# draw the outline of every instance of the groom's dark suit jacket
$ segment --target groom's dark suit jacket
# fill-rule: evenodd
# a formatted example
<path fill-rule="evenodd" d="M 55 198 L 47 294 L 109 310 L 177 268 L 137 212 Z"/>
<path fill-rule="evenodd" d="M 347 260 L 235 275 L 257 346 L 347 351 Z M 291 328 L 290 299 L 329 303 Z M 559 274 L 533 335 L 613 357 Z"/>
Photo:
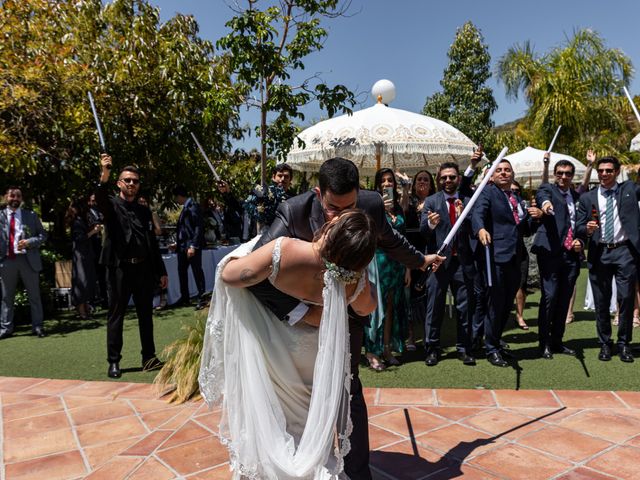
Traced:
<path fill-rule="evenodd" d="M 263 233 L 255 249 L 281 236 L 301 239 L 307 241 L 312 241 L 315 233 L 321 228 L 325 221 L 320 200 L 315 192 L 308 192 L 292 198 L 280 204 L 277 211 L 275 220 L 267 231 Z M 361 190 L 358 194 L 356 207 L 363 210 L 373 218 L 377 229 L 377 246 L 392 258 L 412 269 L 419 269 L 424 264 L 424 257 L 400 234 L 392 228 L 387 221 L 381 196 L 377 192 Z M 300 301 L 281 292 L 271 285 L 270 281 L 266 280 L 250 288 L 251 292 L 280 319 L 284 319 L 289 312 L 295 308 Z"/>

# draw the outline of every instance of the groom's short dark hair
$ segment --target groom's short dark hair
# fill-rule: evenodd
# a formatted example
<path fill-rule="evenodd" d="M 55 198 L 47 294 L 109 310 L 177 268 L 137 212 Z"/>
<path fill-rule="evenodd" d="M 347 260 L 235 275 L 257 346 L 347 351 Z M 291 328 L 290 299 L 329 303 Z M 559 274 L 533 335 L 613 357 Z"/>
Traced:
<path fill-rule="evenodd" d="M 328 190 L 337 195 L 343 195 L 359 189 L 359 173 L 357 167 L 352 161 L 339 157 L 335 157 L 324 162 L 321 166 L 319 172 L 319 185 L 321 194 L 323 194 Z"/>

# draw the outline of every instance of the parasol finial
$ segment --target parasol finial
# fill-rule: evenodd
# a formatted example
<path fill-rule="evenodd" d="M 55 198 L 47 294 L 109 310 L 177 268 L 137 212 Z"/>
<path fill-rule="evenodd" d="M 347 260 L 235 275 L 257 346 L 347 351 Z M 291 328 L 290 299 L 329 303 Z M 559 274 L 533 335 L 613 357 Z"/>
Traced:
<path fill-rule="evenodd" d="M 377 102 L 387 105 L 391 103 L 395 98 L 396 93 L 395 86 L 390 80 L 383 79 L 376 82 L 373 86 L 371 92 L 373 98 L 377 100 Z"/>

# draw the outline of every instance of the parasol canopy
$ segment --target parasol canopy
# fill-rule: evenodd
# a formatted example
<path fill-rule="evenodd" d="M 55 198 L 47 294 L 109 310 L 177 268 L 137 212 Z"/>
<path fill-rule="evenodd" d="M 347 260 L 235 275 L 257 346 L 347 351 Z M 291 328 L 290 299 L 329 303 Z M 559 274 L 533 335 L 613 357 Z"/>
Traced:
<path fill-rule="evenodd" d="M 385 81 L 389 90 L 378 96 L 378 103 L 371 107 L 346 115 L 323 121 L 301 132 L 297 137 L 305 143 L 301 148 L 296 140 L 286 160 L 294 169 L 309 172 L 316 172 L 322 163 L 331 158 L 339 156 L 353 161 L 358 167 L 361 175 L 374 175 L 377 165 L 376 156 L 380 156 L 380 166 L 413 174 L 424 168 L 434 171 L 437 166 L 446 161 L 467 162 L 473 153 L 475 145 L 466 135 L 445 122 L 423 115 L 390 107 L 385 104 L 395 97 L 395 90 L 392 83 L 386 80 L 382 80 L 375 85 L 372 93 L 376 94 L 376 86 Z"/>
<path fill-rule="evenodd" d="M 631 142 L 630 149 L 630 151 L 640 151 L 640 133 L 634 137 Z"/>
<path fill-rule="evenodd" d="M 527 147 L 522 150 L 509 155 L 505 157 L 512 165 L 516 180 L 524 186 L 530 186 L 530 188 L 538 188 L 542 181 L 542 174 L 544 166 L 543 158 L 546 151 L 531 147 Z M 555 164 L 560 160 L 564 159 L 569 161 L 574 165 L 575 169 L 574 182 L 581 182 L 586 170 L 585 165 L 573 157 L 565 154 L 551 152 L 550 156 L 549 171 L 549 177 L 553 180 L 553 172 Z M 597 172 L 593 169 L 591 175 L 590 182 L 598 182 Z"/>

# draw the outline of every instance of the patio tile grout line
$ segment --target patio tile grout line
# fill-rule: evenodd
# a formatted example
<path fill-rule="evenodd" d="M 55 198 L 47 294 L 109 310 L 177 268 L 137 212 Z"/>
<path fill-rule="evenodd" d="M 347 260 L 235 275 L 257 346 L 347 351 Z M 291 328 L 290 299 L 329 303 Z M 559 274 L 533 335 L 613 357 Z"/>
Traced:
<path fill-rule="evenodd" d="M 143 427 L 147 432 L 145 436 L 151 434 L 155 430 L 152 430 L 148 427 L 135 407 L 131 402 L 129 398 L 125 400 L 126 403 L 131 409 L 134 412 L 134 416 L 138 418 L 138 420 L 142 425 Z M 117 417 L 115 418 L 119 418 L 121 417 Z"/>
<path fill-rule="evenodd" d="M 71 431 L 77 446 L 84 465 L 86 470 L 87 474 L 93 471 L 92 469 L 83 447 L 80 442 L 76 427 L 71 417 L 70 413 L 63 395 L 59 395 L 60 400 L 63 406 L 64 411 L 71 428 Z"/>
<path fill-rule="evenodd" d="M 617 400 L 621 402 L 624 407 L 628 409 L 632 409 L 631 408 L 627 403 L 627 402 L 622 399 L 617 393 L 616 391 L 610 391 L 610 392 Z"/>
<path fill-rule="evenodd" d="M 156 449 L 147 456 L 147 458 L 140 466 L 140 467 L 150 459 L 152 458 L 157 461 L 164 466 L 174 474 L 175 478 L 180 479 L 184 478 L 184 476 L 182 475 L 169 464 L 162 459 L 156 454 Z"/>

